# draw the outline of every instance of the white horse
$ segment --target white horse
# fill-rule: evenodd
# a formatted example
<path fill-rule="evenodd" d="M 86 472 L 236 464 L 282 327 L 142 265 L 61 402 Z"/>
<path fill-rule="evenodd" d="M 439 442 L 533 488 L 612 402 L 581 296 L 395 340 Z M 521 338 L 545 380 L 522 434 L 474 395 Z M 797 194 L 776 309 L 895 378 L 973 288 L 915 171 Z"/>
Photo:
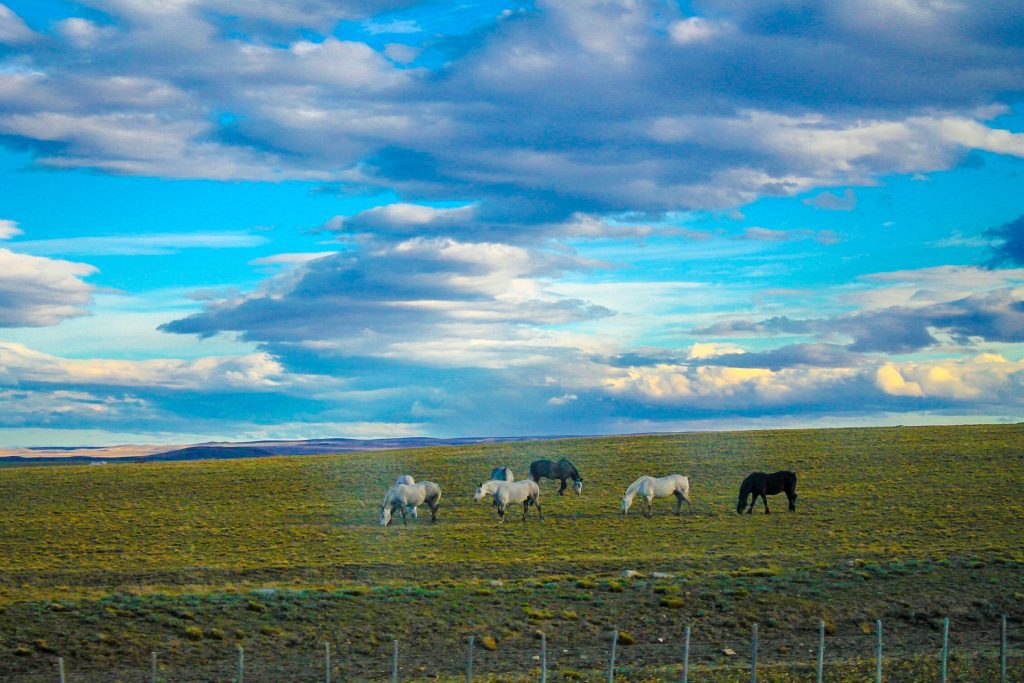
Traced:
<path fill-rule="evenodd" d="M 416 507 L 425 503 L 430 507 L 432 515 L 430 521 L 435 522 L 441 494 L 441 489 L 436 483 L 424 481 L 414 484 L 398 484 L 392 487 L 388 492 L 381 507 L 379 522 L 384 528 L 390 524 L 395 513 L 401 512 L 403 519 L 403 524 L 407 526 L 407 510 Z"/>
<path fill-rule="evenodd" d="M 541 505 L 539 501 L 540 491 L 539 486 L 531 480 L 524 480 L 517 482 L 509 482 L 497 480 L 492 480 L 479 485 L 474 495 L 473 501 L 478 501 L 491 494 L 494 498 L 493 505 L 497 507 L 501 523 L 505 521 L 506 510 L 509 504 L 523 503 L 523 512 L 522 521 L 526 521 L 528 511 L 531 504 L 536 507 L 540 521 L 543 521 Z"/>
<path fill-rule="evenodd" d="M 675 515 L 680 515 L 682 502 L 686 501 L 690 513 L 692 514 L 692 506 L 689 496 L 689 482 L 686 476 L 675 474 L 659 478 L 645 475 L 633 482 L 626 491 L 622 499 L 621 513 L 626 516 L 635 496 L 640 495 L 646 504 L 646 510 L 641 512 L 648 518 L 653 517 L 652 504 L 654 499 L 674 495 L 677 501 Z"/>
<path fill-rule="evenodd" d="M 492 470 L 490 478 L 494 480 L 512 482 L 514 481 L 514 476 L 511 468 L 504 466 L 497 467 Z"/>
<path fill-rule="evenodd" d="M 405 474 L 407 475 L 400 475 L 395 481 L 394 486 L 405 484 L 409 485 L 416 484 L 414 479 L 411 475 Z M 415 518 L 418 518 L 418 509 L 415 507 L 410 507 L 406 510 Z M 387 494 L 386 492 L 385 502 L 387 498 Z"/>

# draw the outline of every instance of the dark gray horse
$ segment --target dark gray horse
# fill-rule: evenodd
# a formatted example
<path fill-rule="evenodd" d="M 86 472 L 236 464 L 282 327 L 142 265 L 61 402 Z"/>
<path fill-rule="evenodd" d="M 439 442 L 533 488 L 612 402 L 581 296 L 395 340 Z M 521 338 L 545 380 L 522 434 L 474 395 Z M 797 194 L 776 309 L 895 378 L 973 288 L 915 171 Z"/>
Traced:
<path fill-rule="evenodd" d="M 753 472 L 745 478 L 741 485 L 737 507 L 737 513 L 742 514 L 745 507 L 748 495 L 752 495 L 747 513 L 751 514 L 758 497 L 762 499 L 766 514 L 770 514 L 766 496 L 785 492 L 789 502 L 789 511 L 795 511 L 797 495 L 795 490 L 797 482 L 796 474 L 791 471 L 779 471 L 771 474 L 760 472 Z"/>
<path fill-rule="evenodd" d="M 577 496 L 582 494 L 582 478 L 573 464 L 564 458 L 555 463 L 550 460 L 538 460 L 531 463 L 529 470 L 529 478 L 538 483 L 542 477 L 560 480 L 561 484 L 558 494 L 563 496 L 567 486 L 567 480 L 571 479 L 573 483 L 573 489 Z"/>

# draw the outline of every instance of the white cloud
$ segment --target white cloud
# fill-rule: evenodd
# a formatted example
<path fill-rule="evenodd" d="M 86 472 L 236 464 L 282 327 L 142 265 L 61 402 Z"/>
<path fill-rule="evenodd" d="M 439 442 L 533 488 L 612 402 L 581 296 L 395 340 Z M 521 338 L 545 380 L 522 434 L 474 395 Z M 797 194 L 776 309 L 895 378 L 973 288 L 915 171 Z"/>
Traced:
<path fill-rule="evenodd" d="M 54 325 L 67 318 L 84 315 L 95 288 L 82 279 L 95 273 L 96 269 L 90 265 L 27 255 L 0 248 L 0 327 L 27 327 Z"/>
<path fill-rule="evenodd" d="M 103 27 L 89 20 L 77 17 L 73 17 L 57 22 L 58 32 L 73 46 L 82 49 L 87 49 L 93 47 L 102 40 L 111 38 L 115 31 L 109 27 Z"/>
<path fill-rule="evenodd" d="M 423 230 L 455 225 L 471 221 L 476 216 L 477 208 L 475 204 L 457 207 L 439 207 L 403 202 L 399 202 L 370 208 L 347 218 L 338 216 L 325 223 L 324 228 L 332 231 L 351 230 L 369 230 L 383 232 L 406 233 L 418 233 Z"/>
<path fill-rule="evenodd" d="M 745 353 L 745 350 L 741 347 L 731 343 L 694 343 L 687 350 L 687 360 L 698 360 L 712 358 L 729 354 Z"/>
<path fill-rule="evenodd" d="M 983 353 L 973 357 L 929 362 L 887 363 L 879 368 L 876 375 L 876 382 L 880 390 L 890 395 L 960 400 L 967 402 L 982 399 L 991 403 L 1006 402 L 1010 405 L 1019 404 L 1024 400 L 1024 361 L 1010 361 L 998 354 Z"/>
<path fill-rule="evenodd" d="M 22 234 L 22 230 L 18 226 L 17 222 L 7 219 L 0 219 L 0 240 L 6 240 L 16 236 Z"/>
<path fill-rule="evenodd" d="M 805 403 L 824 389 L 857 378 L 859 371 L 851 368 L 790 368 L 779 370 L 714 366 L 698 366 L 667 364 L 660 364 L 648 367 L 632 367 L 609 375 L 604 381 L 604 387 L 611 394 L 632 396 L 642 401 L 672 405 L 684 405 L 714 410 L 738 410 L 760 407 L 798 405 Z"/>
<path fill-rule="evenodd" d="M 707 41 L 727 31 L 732 30 L 731 26 L 724 23 L 711 21 L 698 17 L 689 17 L 689 18 L 673 22 L 669 29 L 671 38 L 675 43 L 683 45 L 693 43 Z"/>
<path fill-rule="evenodd" d="M 37 36 L 25 23 L 25 22 L 8 7 L 0 2 L 0 44 L 16 45 L 33 41 Z"/>
<path fill-rule="evenodd" d="M 225 357 L 209 357 L 192 360 L 166 359 L 143 360 L 89 359 L 69 359 L 42 353 L 19 344 L 0 341 L 0 383 L 9 385 L 24 382 L 58 385 L 134 387 L 152 389 L 188 390 L 208 392 L 217 391 L 254 391 L 283 390 L 287 385 L 302 381 L 301 376 L 287 376 L 283 367 L 269 355 L 260 353 Z"/>

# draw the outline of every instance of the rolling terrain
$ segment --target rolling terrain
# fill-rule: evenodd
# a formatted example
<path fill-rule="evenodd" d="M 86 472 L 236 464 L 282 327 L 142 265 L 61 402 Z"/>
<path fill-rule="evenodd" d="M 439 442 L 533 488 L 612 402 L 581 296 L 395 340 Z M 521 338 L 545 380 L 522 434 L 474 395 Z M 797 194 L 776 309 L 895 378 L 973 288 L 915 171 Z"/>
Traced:
<path fill-rule="evenodd" d="M 443 671 L 455 675 L 466 636 L 494 638 L 495 650 L 480 652 L 478 668 L 516 680 L 533 670 L 536 632 L 543 629 L 556 652 L 554 680 L 599 677 L 605 635 L 615 625 L 637 643 L 621 649 L 626 680 L 661 680 L 660 668 L 673 660 L 684 624 L 694 627 L 694 655 L 707 680 L 729 680 L 727 646 L 742 654 L 751 624 L 760 623 L 766 662 L 779 661 L 778 678 L 795 672 L 824 618 L 836 657 L 851 681 L 867 669 L 873 620 L 886 621 L 897 680 L 912 680 L 935 663 L 926 656 L 943 616 L 953 618 L 956 643 L 975 653 L 991 645 L 997 615 L 1008 613 L 1013 634 L 1024 618 L 1024 425 L 678 434 L 496 443 L 322 456 L 131 464 L 103 467 L 8 468 L 0 476 L 0 679 L 45 680 L 58 653 L 86 680 L 115 680 L 110 671 L 142 671 L 152 649 L 159 652 L 169 680 L 230 680 L 232 652 L 240 644 L 269 677 L 245 680 L 290 680 L 295 662 L 307 662 L 312 680 L 321 643 L 334 642 L 339 680 L 384 677 L 393 637 L 403 644 L 403 681 Z M 545 521 L 497 523 L 489 504 L 471 502 L 473 490 L 495 464 L 508 464 L 520 478 L 532 459 L 572 459 L 584 477 L 583 496 L 556 497 L 557 483 L 541 482 Z M 381 530 L 375 520 L 387 485 L 403 473 L 438 482 L 444 491 L 438 524 L 422 518 Z M 694 515 L 670 516 L 671 499 L 655 501 L 655 519 L 619 515 L 621 493 L 638 474 L 689 474 Z M 787 513 L 784 495 L 770 499 L 773 514 L 736 515 L 736 490 L 745 473 L 784 468 L 798 472 L 798 511 Z M 963 675 L 984 678 L 991 659 L 964 657 L 956 664 Z"/>

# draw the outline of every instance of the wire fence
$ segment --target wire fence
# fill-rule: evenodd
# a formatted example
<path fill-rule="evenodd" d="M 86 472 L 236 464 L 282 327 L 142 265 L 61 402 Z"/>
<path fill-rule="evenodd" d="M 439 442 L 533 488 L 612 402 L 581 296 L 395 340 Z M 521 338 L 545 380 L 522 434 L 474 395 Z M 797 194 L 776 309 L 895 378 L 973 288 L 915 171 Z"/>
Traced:
<path fill-rule="evenodd" d="M 756 624 L 751 631 L 723 640 L 701 639 L 699 632 L 688 629 L 674 642 L 634 643 L 629 635 L 613 629 L 602 642 L 580 643 L 551 642 L 542 634 L 532 647 L 506 647 L 491 640 L 469 637 L 461 651 L 438 652 L 422 647 L 405 647 L 397 641 L 383 645 L 372 655 L 359 655 L 326 643 L 316 650 L 264 651 L 225 647 L 223 657 L 197 664 L 150 653 L 145 666 L 94 665 L 55 655 L 49 668 L 3 676 L 13 683 L 250 683 L 378 681 L 396 683 L 400 681 L 595 681 L 683 681 L 792 683 L 831 681 L 918 682 L 998 682 L 1024 681 L 1024 642 L 1016 629 L 1008 629 L 1005 616 L 990 628 L 951 628 L 947 619 L 940 630 L 902 627 L 886 630 L 880 622 L 855 634 L 827 634 L 824 623 L 797 636 L 763 638 Z"/>

